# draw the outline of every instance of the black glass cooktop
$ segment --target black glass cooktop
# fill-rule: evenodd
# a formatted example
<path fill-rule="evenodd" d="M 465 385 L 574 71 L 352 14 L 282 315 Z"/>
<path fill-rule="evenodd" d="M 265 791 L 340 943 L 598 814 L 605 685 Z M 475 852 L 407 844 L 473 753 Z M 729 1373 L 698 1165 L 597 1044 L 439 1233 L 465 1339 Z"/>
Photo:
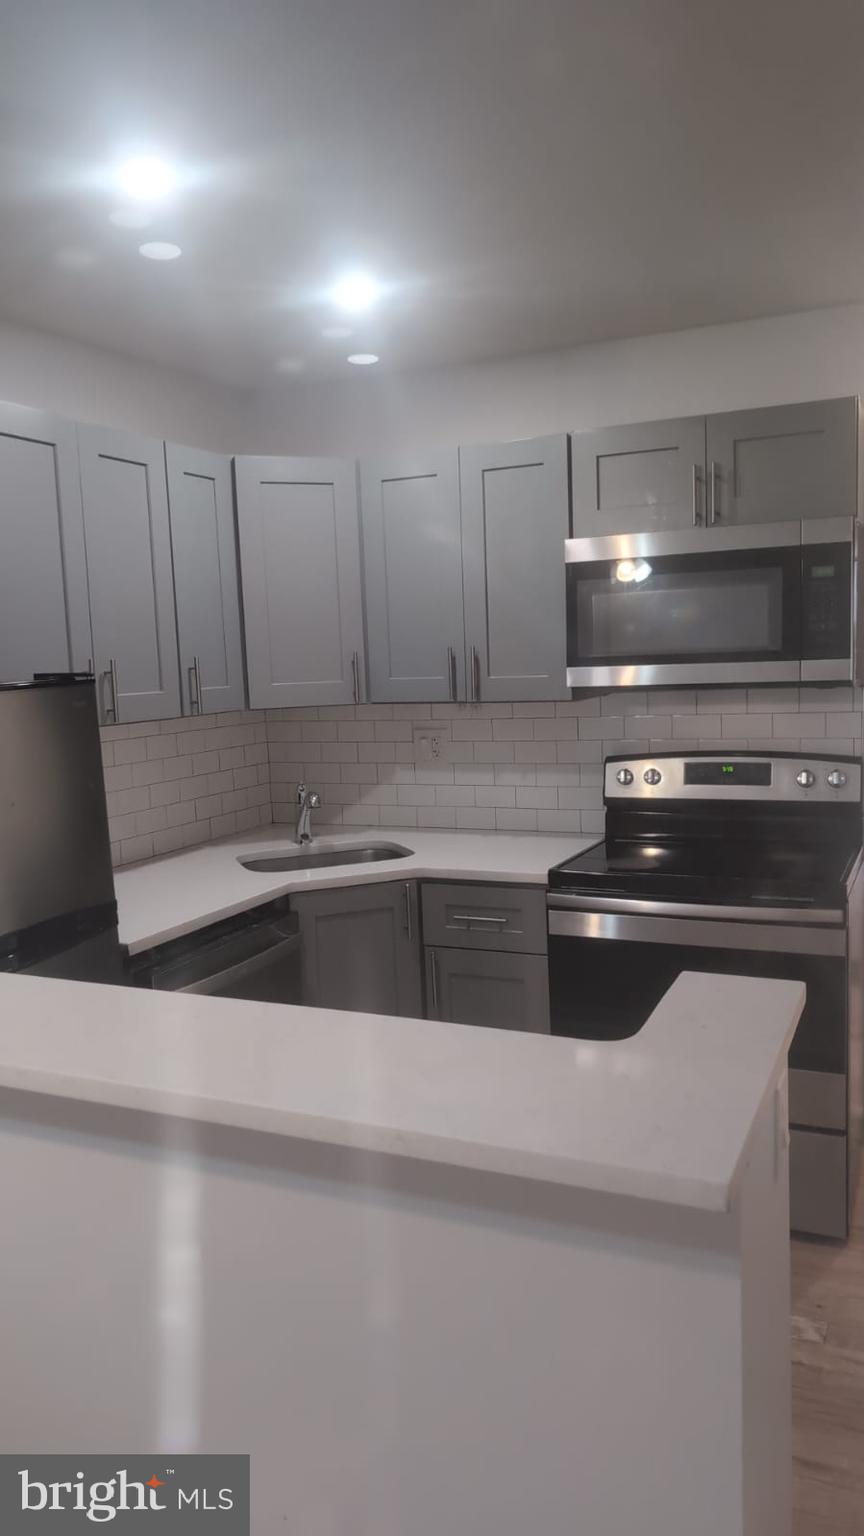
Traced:
<path fill-rule="evenodd" d="M 856 852 L 825 844 L 761 843 L 750 838 L 713 838 L 608 840 L 550 871 L 549 888 L 575 894 L 717 904 L 804 907 L 837 906 L 843 902 L 845 881 Z"/>

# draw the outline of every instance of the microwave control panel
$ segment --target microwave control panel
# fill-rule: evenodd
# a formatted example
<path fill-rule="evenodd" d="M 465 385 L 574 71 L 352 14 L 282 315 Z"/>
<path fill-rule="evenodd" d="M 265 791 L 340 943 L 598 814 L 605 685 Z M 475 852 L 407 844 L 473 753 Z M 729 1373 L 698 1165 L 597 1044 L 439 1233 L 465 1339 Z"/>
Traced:
<path fill-rule="evenodd" d="M 831 544 L 822 546 L 806 546 L 803 555 L 802 584 L 802 659 L 842 658 L 849 656 L 850 646 L 852 590 L 851 546 Z"/>

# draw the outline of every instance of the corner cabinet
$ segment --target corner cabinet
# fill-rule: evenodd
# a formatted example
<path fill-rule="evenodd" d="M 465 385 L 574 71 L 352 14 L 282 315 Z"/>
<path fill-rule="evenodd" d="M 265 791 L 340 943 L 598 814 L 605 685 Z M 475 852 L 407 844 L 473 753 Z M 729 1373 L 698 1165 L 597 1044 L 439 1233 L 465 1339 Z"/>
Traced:
<path fill-rule="evenodd" d="M 170 529 L 163 442 L 115 430 L 81 426 L 78 431 L 94 664 L 102 723 L 160 719 L 180 715 L 180 695 Z"/>
<path fill-rule="evenodd" d="M 465 696 L 465 673 L 461 525 L 457 451 L 453 450 L 418 456 L 365 461 L 361 466 L 361 512 L 370 700 L 377 702 L 454 701 Z"/>
<path fill-rule="evenodd" d="M 218 454 L 168 444 L 165 448 L 177 618 L 182 706 L 184 715 L 241 709 L 245 702 L 238 571 L 230 460 Z"/>
<path fill-rule="evenodd" d="M 568 438 L 563 434 L 520 442 L 459 448 L 468 700 L 472 702 L 503 700 L 553 700 L 571 697 L 566 684 L 566 635 L 564 542 L 568 533 Z"/>
<path fill-rule="evenodd" d="M 423 1012 L 416 883 L 409 881 L 382 883 L 302 894 L 291 898 L 291 907 L 299 916 L 303 975 L 302 1002 L 316 1007 L 417 1017 Z"/>
<path fill-rule="evenodd" d="M 353 462 L 316 458 L 241 457 L 234 460 L 250 705 L 254 708 L 351 704 L 364 698 L 363 630 L 356 472 Z"/>
<path fill-rule="evenodd" d="M 0 681 L 26 681 L 39 671 L 88 670 L 92 656 L 86 560 L 75 424 L 42 411 L 0 402 Z"/>

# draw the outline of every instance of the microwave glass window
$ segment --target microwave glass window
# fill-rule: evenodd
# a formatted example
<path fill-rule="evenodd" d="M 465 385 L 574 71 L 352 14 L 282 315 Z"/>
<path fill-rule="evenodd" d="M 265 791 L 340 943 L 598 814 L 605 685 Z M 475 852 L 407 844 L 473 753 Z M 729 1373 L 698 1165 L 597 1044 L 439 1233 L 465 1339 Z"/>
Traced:
<path fill-rule="evenodd" d="M 580 580 L 577 615 L 577 641 L 579 658 L 600 657 L 625 660 L 648 655 L 659 658 L 690 654 L 722 653 L 730 656 L 781 655 L 784 647 L 783 572 L 780 566 L 657 573 L 649 572 L 635 581 L 625 569 L 623 581 L 614 565 L 607 574 Z"/>

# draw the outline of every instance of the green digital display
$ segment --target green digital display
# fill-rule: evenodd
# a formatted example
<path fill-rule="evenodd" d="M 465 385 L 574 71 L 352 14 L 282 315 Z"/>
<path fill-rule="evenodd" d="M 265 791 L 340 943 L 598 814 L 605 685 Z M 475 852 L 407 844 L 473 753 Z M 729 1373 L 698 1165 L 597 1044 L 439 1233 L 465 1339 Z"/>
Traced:
<path fill-rule="evenodd" d="M 732 764 L 722 764 L 722 773 L 725 775 L 733 775 L 735 771 L 735 766 Z"/>
<path fill-rule="evenodd" d="M 811 567 L 809 574 L 814 579 L 824 579 L 833 578 L 837 572 L 833 565 L 820 565 Z"/>

